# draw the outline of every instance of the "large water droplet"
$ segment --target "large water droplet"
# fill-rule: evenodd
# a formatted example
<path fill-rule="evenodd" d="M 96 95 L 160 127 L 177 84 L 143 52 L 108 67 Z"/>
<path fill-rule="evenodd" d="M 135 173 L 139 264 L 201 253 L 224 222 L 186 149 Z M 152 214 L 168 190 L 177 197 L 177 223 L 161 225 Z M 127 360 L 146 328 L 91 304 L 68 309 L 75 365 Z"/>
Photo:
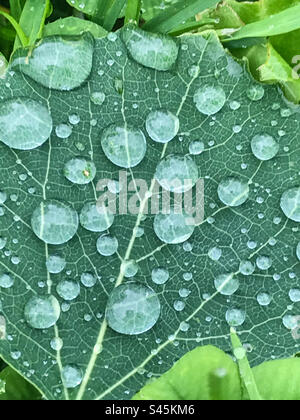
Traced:
<path fill-rule="evenodd" d="M 214 261 L 219 261 L 220 257 L 221 259 L 222 254 L 222 250 L 220 248 L 214 247 L 215 248 L 211 248 L 208 253 L 209 258 Z"/>
<path fill-rule="evenodd" d="M 55 131 L 58 138 L 65 139 L 69 138 L 72 133 L 72 128 L 70 125 L 66 124 L 60 124 L 56 127 Z"/>
<path fill-rule="evenodd" d="M 64 173 L 67 179 L 72 182 L 76 184 L 87 184 L 91 182 L 95 178 L 96 174 L 96 168 L 94 163 L 88 160 L 83 158 L 78 157 L 72 159 L 67 162 L 64 168 Z"/>
<path fill-rule="evenodd" d="M 83 376 L 81 369 L 73 365 L 68 365 L 62 368 L 62 377 L 63 383 L 66 388 L 71 389 L 75 388 L 81 384 Z"/>
<path fill-rule="evenodd" d="M 267 306 L 271 303 L 272 299 L 268 293 L 262 292 L 257 295 L 257 302 L 262 306 Z"/>
<path fill-rule="evenodd" d="M 17 50 L 14 55 L 12 61 L 12 67 L 19 70 L 47 88 L 68 91 L 80 86 L 86 80 L 90 74 L 92 67 L 94 43 L 93 37 L 89 33 L 85 33 L 81 36 L 73 37 L 53 36 L 44 38 L 39 42 L 34 50 L 22 49 Z"/>
<path fill-rule="evenodd" d="M 256 158 L 260 160 L 265 161 L 269 160 L 275 157 L 277 154 L 279 150 L 279 145 L 275 140 L 274 138 L 269 135 L 265 134 L 261 134 L 263 135 L 256 135 L 252 140 L 251 145 L 252 151 Z"/>
<path fill-rule="evenodd" d="M 225 205 L 234 207 L 239 206 L 246 202 L 249 196 L 249 187 L 248 183 L 240 181 L 239 179 L 233 178 L 228 178 L 220 182 L 218 189 L 218 195 L 220 199 Z"/>
<path fill-rule="evenodd" d="M 80 293 L 80 285 L 76 282 L 72 280 L 63 280 L 58 283 L 58 284 L 56 289 L 59 296 L 62 298 L 67 301 L 71 301 L 77 298 Z"/>
<path fill-rule="evenodd" d="M 77 231 L 79 223 L 77 212 L 71 208 L 68 204 L 54 200 L 50 200 L 45 202 L 41 202 L 38 208 L 33 213 L 31 221 L 32 229 L 37 236 L 46 243 L 54 245 L 64 244 L 74 237 Z"/>
<path fill-rule="evenodd" d="M 138 283 L 128 283 L 115 288 L 109 298 L 106 311 L 107 322 L 112 329 L 120 333 L 125 334 L 132 335 L 144 333 L 153 327 L 159 319 L 161 307 L 159 300 L 155 292 L 150 288 Z"/>
<path fill-rule="evenodd" d="M 52 349 L 56 351 L 60 351 L 62 349 L 63 345 L 63 340 L 61 338 L 57 337 L 53 338 L 50 342 L 50 345 Z"/>
<path fill-rule="evenodd" d="M 54 296 L 43 297 L 33 296 L 28 302 L 25 307 L 24 315 L 27 322 L 30 326 L 36 329 L 47 329 L 55 325 L 58 320 L 60 316 L 60 306 L 57 300 Z"/>
<path fill-rule="evenodd" d="M 81 275 L 81 282 L 84 286 L 89 288 L 93 287 L 96 283 L 97 279 L 92 273 L 86 272 Z"/>
<path fill-rule="evenodd" d="M 149 67 L 161 71 L 166 71 L 172 68 L 177 60 L 178 52 L 178 45 L 174 39 L 166 35 L 151 33 L 146 32 L 136 27 L 128 26 L 123 29 L 122 36 L 123 40 L 127 48 L 134 60 L 146 67 Z"/>
<path fill-rule="evenodd" d="M 175 244 L 182 243 L 189 239 L 193 233 L 195 228 L 195 225 L 191 216 L 184 214 L 186 213 L 178 214 L 174 213 L 174 211 L 171 211 L 170 214 L 162 214 L 160 213 L 155 216 L 154 223 L 154 229 L 157 236 L 160 240 L 166 243 L 171 244 Z"/>
<path fill-rule="evenodd" d="M 7 273 L 4 273 L 0 274 L 0 287 L 3 288 L 7 289 L 13 286 L 14 282 L 14 278 L 9 274 Z"/>
<path fill-rule="evenodd" d="M 92 203 L 87 203 L 81 211 L 80 216 L 80 222 L 83 227 L 88 230 L 94 232 L 102 232 L 106 230 L 112 226 L 114 219 L 114 215 L 109 213 L 105 208 L 102 209 L 98 208 L 96 204 Z"/>
<path fill-rule="evenodd" d="M 198 155 L 202 153 L 204 151 L 205 147 L 205 146 L 203 142 L 198 140 L 194 140 L 196 141 L 191 142 L 189 146 L 189 153 L 192 155 Z"/>
<path fill-rule="evenodd" d="M 250 261 L 244 260 L 242 261 L 241 262 L 239 268 L 240 273 L 246 276 L 252 275 L 254 273 L 255 269 L 255 264 L 254 264 Z"/>
<path fill-rule="evenodd" d="M 189 156 L 169 155 L 160 162 L 157 167 L 155 173 L 155 178 L 159 183 L 165 190 L 170 191 L 177 193 L 185 192 L 191 189 L 195 185 L 199 178 L 199 174 L 197 166 L 191 157 Z"/>
<path fill-rule="evenodd" d="M 300 187 L 297 187 L 290 189 L 287 191 L 282 195 L 280 205 L 282 210 L 287 217 L 292 220 L 298 222 L 300 222 Z"/>
<path fill-rule="evenodd" d="M 218 86 L 206 85 L 197 90 L 194 96 L 194 101 L 198 110 L 203 114 L 207 115 L 211 115 L 215 114 L 221 110 L 225 104 L 226 100 L 226 95 L 222 87 Z"/>
<path fill-rule="evenodd" d="M 272 259 L 270 257 L 266 256 L 259 256 L 256 261 L 257 267 L 261 270 L 268 270 L 272 265 Z"/>
<path fill-rule="evenodd" d="M 179 120 L 177 116 L 166 110 L 157 110 L 159 111 L 154 111 L 149 114 L 146 120 L 146 129 L 151 139 L 157 142 L 162 143 L 166 143 L 172 140 L 178 134 L 179 128 Z"/>
<path fill-rule="evenodd" d="M 97 249 L 100 254 L 104 256 L 110 256 L 116 253 L 118 249 L 118 241 L 116 237 L 108 235 L 103 235 L 98 238 L 97 243 Z"/>
<path fill-rule="evenodd" d="M 47 141 L 52 131 L 53 126 L 52 119 L 47 108 L 40 103 L 31 99 L 22 97 L 23 98 L 14 99 L 2 102 L 0 106 L 0 140 L 8 146 L 15 149 L 24 150 L 28 150 L 36 148 L 40 146 Z"/>
<path fill-rule="evenodd" d="M 163 268 L 161 268 L 159 267 L 152 270 L 152 281 L 156 284 L 164 284 L 168 281 L 169 277 L 169 271 Z"/>
<path fill-rule="evenodd" d="M 292 302 L 300 302 L 300 289 L 291 289 L 289 292 L 289 296 Z"/>
<path fill-rule="evenodd" d="M 282 320 L 285 327 L 290 330 L 297 329 L 299 326 L 299 316 L 289 315 L 291 314 L 286 314 L 283 318 Z"/>
<path fill-rule="evenodd" d="M 46 266 L 49 272 L 53 274 L 57 274 L 63 271 L 66 265 L 66 263 L 65 259 L 57 255 L 52 255 L 48 257 L 46 261 Z"/>
<path fill-rule="evenodd" d="M 125 168 L 135 167 L 142 161 L 146 153 L 147 146 L 145 137 L 142 131 L 131 126 L 112 125 L 103 131 L 101 140 L 102 148 L 105 154 L 110 161 L 116 165 Z"/>
<path fill-rule="evenodd" d="M 229 296 L 233 294 L 238 290 L 239 286 L 239 279 L 235 278 L 233 273 L 229 274 L 224 274 L 217 277 L 214 282 L 216 289 L 223 295 L 225 295 Z"/>
<path fill-rule="evenodd" d="M 122 263 L 121 269 L 123 272 L 125 277 L 128 278 L 134 277 L 137 273 L 139 269 L 139 267 L 135 260 L 127 260 Z"/>
<path fill-rule="evenodd" d="M 240 326 L 244 323 L 246 318 L 246 314 L 245 311 L 238 309 L 228 309 L 226 313 L 226 320 L 230 326 L 235 327 Z"/>

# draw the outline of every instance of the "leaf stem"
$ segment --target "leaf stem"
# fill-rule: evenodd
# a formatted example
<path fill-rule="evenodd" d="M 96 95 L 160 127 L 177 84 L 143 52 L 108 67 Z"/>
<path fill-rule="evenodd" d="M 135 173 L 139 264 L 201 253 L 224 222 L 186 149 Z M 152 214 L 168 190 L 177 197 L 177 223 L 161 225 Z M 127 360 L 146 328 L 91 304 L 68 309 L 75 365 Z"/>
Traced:
<path fill-rule="evenodd" d="M 11 24 L 14 28 L 21 42 L 23 47 L 25 47 L 29 44 L 29 40 L 23 31 L 21 27 L 15 19 L 7 13 L 0 10 L 0 15 L 4 16 Z"/>
<path fill-rule="evenodd" d="M 139 22 L 141 7 L 141 0 L 128 0 L 127 3 L 126 11 L 125 16 L 125 24 L 132 23 L 136 23 L 138 26 Z"/>

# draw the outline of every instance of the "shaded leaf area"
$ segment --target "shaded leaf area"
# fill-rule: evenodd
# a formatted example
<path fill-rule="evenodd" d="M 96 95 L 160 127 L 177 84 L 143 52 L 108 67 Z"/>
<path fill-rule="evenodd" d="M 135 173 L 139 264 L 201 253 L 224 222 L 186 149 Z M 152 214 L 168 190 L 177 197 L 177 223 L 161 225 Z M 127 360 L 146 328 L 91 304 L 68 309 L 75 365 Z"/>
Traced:
<path fill-rule="evenodd" d="M 10 71 L 0 83 L 0 101 L 22 97 L 33 99 L 44 105 L 51 113 L 54 128 L 50 139 L 37 149 L 26 151 L 13 150 L 0 142 L 0 189 L 6 193 L 8 199 L 1 205 L 0 230 L 6 244 L 0 255 L 0 273 L 9 273 L 14 280 L 14 286 L 1 289 L 1 317 L 5 319 L 6 339 L 0 340 L 0 355 L 11 365 L 40 389 L 47 399 L 129 399 L 152 378 L 156 378 L 172 367 L 174 362 L 187 352 L 200 345 L 213 344 L 231 353 L 230 335 L 226 314 L 233 308 L 243 315 L 237 326 L 242 342 L 248 344 L 250 362 L 254 366 L 269 359 L 287 357 L 295 354 L 298 345 L 287 326 L 293 328 L 289 322 L 282 323 L 284 315 L 299 315 L 299 303 L 292 303 L 288 292 L 299 284 L 299 262 L 296 256 L 296 247 L 299 240 L 299 224 L 287 218 L 280 208 L 280 200 L 284 192 L 299 185 L 299 111 L 285 102 L 276 88 L 266 85 L 263 91 L 242 65 L 238 64 L 223 48 L 213 33 L 177 39 L 179 50 L 177 61 L 170 71 L 158 71 L 141 65 L 132 59 L 117 32 L 116 38 L 109 36 L 95 41 L 93 68 L 87 80 L 79 88 L 69 91 L 49 90 L 18 71 Z M 142 163 L 127 171 L 128 179 L 145 179 L 149 185 L 162 158 L 171 154 L 189 155 L 191 142 L 200 141 L 204 143 L 203 153 L 190 156 L 197 165 L 200 177 L 205 180 L 205 218 L 185 244 L 166 245 L 156 235 L 153 228 L 154 214 L 141 219 L 137 227 L 137 215 L 117 215 L 109 231 L 119 242 L 118 253 L 106 258 L 97 252 L 96 243 L 99 235 L 80 227 L 73 239 L 61 246 L 46 246 L 31 230 L 31 216 L 44 198 L 66 201 L 79 213 L 85 204 L 96 199 L 95 186 L 97 181 L 104 178 L 118 180 L 119 168 L 106 158 L 101 146 L 103 130 L 115 122 L 141 129 L 146 137 L 147 151 Z M 104 320 L 107 301 L 117 282 L 125 284 L 134 281 L 153 288 L 161 304 L 161 311 L 158 321 L 148 332 L 131 336 L 114 332 Z M 55 327 L 44 330 L 33 329 L 25 320 L 24 307 L 34 295 L 46 296 L 51 293 L 57 298 L 63 310 Z M 147 134 L 145 122 L 150 111 L 166 108 L 180 119 L 179 135 L 165 145 L 153 141 Z M 92 184 L 78 186 L 66 180 L 63 170 L 65 164 L 77 155 L 92 158 L 98 172 Z M 249 185 L 249 198 L 242 206 L 230 207 L 221 202 L 217 194 L 218 186 L 227 177 L 237 178 Z M 195 92 L 208 85 L 224 89 L 226 101 L 218 113 L 209 116 L 199 112 L 194 102 Z M 98 281 L 92 288 L 80 287 L 80 295 L 66 305 L 56 291 L 59 281 L 69 278 L 78 282 L 85 271 L 94 275 Z M 272 136 L 279 144 L 278 155 L 269 161 L 260 161 L 252 154 L 250 142 L 253 137 L 264 133 Z M 234 294 L 226 296 L 216 290 L 214 282 L 217 277 L 231 272 L 240 282 Z M 62 385 L 62 371 L 65 366 L 74 366 L 82 372 L 82 383 L 74 389 Z M 270 264 L 268 271 L 256 267 L 252 275 L 245 276 L 238 272 L 241 262 L 248 259 L 255 265 L 257 258 L 267 256 Z M 60 274 L 48 274 L 45 263 L 47 255 L 61 255 L 68 265 Z M 137 262 L 139 269 L 135 276 L 127 279 L 120 267 L 125 256 Z M 152 281 L 152 271 L 160 267 L 169 271 L 168 282 L 159 285 Z M 95 92 L 106 94 L 104 102 L 99 106 L 90 100 Z M 58 138 L 62 123 L 72 128 L 67 139 Z M 259 304 L 257 296 L 265 292 L 270 298 L 269 305 Z M 62 347 L 49 344 L 58 336 L 63 342 Z M 78 66 L 73 70 L 76 83 L 79 76 Z M 81 119 L 71 127 L 74 114 Z"/>
<path fill-rule="evenodd" d="M 16 401 L 25 400 L 41 400 L 41 395 L 36 388 L 31 385 L 27 380 L 23 378 L 15 371 L 11 367 L 7 367 L 0 372 L 0 400 Z M 1 385 L 3 386 L 1 390 Z"/>

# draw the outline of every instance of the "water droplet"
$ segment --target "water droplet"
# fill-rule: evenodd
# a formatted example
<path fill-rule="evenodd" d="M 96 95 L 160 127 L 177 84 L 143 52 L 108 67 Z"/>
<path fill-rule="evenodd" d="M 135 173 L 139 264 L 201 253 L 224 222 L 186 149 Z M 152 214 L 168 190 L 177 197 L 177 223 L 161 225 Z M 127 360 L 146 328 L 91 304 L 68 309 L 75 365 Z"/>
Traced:
<path fill-rule="evenodd" d="M 128 278 L 134 277 L 137 273 L 139 269 L 139 267 L 135 260 L 127 260 L 123 262 L 121 268 L 123 272 L 125 277 Z"/>
<path fill-rule="evenodd" d="M 174 309 L 178 312 L 179 312 L 183 311 L 185 307 L 185 303 L 183 301 L 177 300 L 176 300 L 173 305 Z"/>
<path fill-rule="evenodd" d="M 254 264 L 250 261 L 244 260 L 242 261 L 241 262 L 239 268 L 240 273 L 246 276 L 252 275 L 254 273 L 255 269 L 255 264 Z"/>
<path fill-rule="evenodd" d="M 63 280 L 58 283 L 58 284 L 56 289 L 59 296 L 62 298 L 66 301 L 71 301 L 77 298 L 80 293 L 80 286 L 77 282 L 70 280 Z"/>
<path fill-rule="evenodd" d="M 94 179 L 96 175 L 96 168 L 94 163 L 83 158 L 78 157 L 72 159 L 67 162 L 64 168 L 64 173 L 67 179 L 72 182 L 76 184 L 81 184 L 81 185 L 90 183 Z"/>
<path fill-rule="evenodd" d="M 169 155 L 160 162 L 156 168 L 155 174 L 155 178 L 159 183 L 165 190 L 170 191 L 177 193 L 185 192 L 191 189 L 195 185 L 199 178 L 198 167 L 190 156 Z"/>
<path fill-rule="evenodd" d="M 5 248 L 7 241 L 7 239 L 2 237 L 0 237 L 0 249 L 1 251 L 4 247 Z"/>
<path fill-rule="evenodd" d="M 86 272 L 81 275 L 81 282 L 84 286 L 89 288 L 93 287 L 96 284 L 97 278 L 91 273 Z"/>
<path fill-rule="evenodd" d="M 299 261 L 300 261 L 300 242 L 299 242 L 296 248 L 296 255 Z M 0 250 L 1 248 L 1 237 L 0 239 Z"/>
<path fill-rule="evenodd" d="M 46 243 L 54 245 L 64 244 L 74 237 L 77 231 L 79 222 L 77 212 L 71 208 L 68 204 L 54 200 L 43 202 L 41 202 L 38 208 L 33 213 L 31 221 L 32 229 L 37 236 Z"/>
<path fill-rule="evenodd" d="M 83 376 L 82 371 L 77 367 L 73 365 L 68 365 L 62 368 L 62 379 L 65 387 L 69 389 L 71 389 L 75 388 L 81 384 Z"/>
<path fill-rule="evenodd" d="M 165 215 L 160 213 L 155 216 L 154 221 L 154 229 L 157 236 L 160 240 L 166 243 L 171 244 L 175 244 L 182 243 L 189 239 L 193 233 L 195 228 L 192 218 L 184 213 L 180 214 L 176 214 L 173 210 L 170 213 Z"/>
<path fill-rule="evenodd" d="M 196 78 L 199 75 L 200 71 L 200 67 L 197 65 L 192 65 L 188 70 L 188 75 L 189 73 L 190 77 Z"/>
<path fill-rule="evenodd" d="M 300 222 L 300 187 L 298 187 L 290 189 L 283 193 L 280 204 L 282 210 L 287 217 L 292 220 L 298 222 Z"/>
<path fill-rule="evenodd" d="M 4 191 L 0 191 L 0 204 L 4 204 L 5 203 L 7 199 L 7 195 Z"/>
<path fill-rule="evenodd" d="M 285 327 L 290 330 L 297 329 L 299 326 L 299 316 L 296 316 L 288 314 L 284 316 L 282 320 Z"/>
<path fill-rule="evenodd" d="M 229 274 L 226 274 L 220 275 L 215 279 L 214 284 L 216 289 L 223 295 L 229 296 L 233 294 L 238 290 L 239 286 L 239 279 L 235 278 L 233 273 Z"/>
<path fill-rule="evenodd" d="M 65 259 L 57 255 L 53 255 L 49 256 L 46 262 L 46 266 L 48 271 L 53 274 L 57 274 L 63 271 L 66 265 L 66 263 Z"/>
<path fill-rule="evenodd" d="M 300 289 L 291 289 L 289 292 L 289 296 L 292 302 L 300 302 Z"/>
<path fill-rule="evenodd" d="M 134 26 L 128 26 L 123 29 L 122 36 L 124 42 L 129 52 L 134 60 L 146 67 L 161 71 L 166 71 L 172 68 L 177 60 L 178 52 L 178 45 L 174 39 L 166 35 L 146 32 Z"/>
<path fill-rule="evenodd" d="M 259 293 L 257 297 L 257 302 L 262 306 L 267 306 L 271 303 L 272 299 L 268 293 L 262 292 L 263 293 Z"/>
<path fill-rule="evenodd" d="M 159 267 L 152 270 L 152 281 L 156 284 L 164 284 L 168 281 L 169 277 L 169 271 L 163 268 Z"/>
<path fill-rule="evenodd" d="M 220 182 L 218 189 L 218 195 L 221 201 L 226 205 L 234 207 L 239 206 L 246 202 L 249 196 L 249 188 L 248 183 L 240 181 L 239 179 L 233 178 L 228 178 Z"/>
<path fill-rule="evenodd" d="M 226 100 L 226 95 L 223 89 L 219 86 L 205 85 L 197 90 L 194 96 L 194 101 L 198 110 L 203 114 L 208 115 L 214 115 L 222 109 L 225 104 Z"/>
<path fill-rule="evenodd" d="M 68 91 L 78 87 L 87 79 L 91 72 L 93 59 L 94 41 L 92 36 L 86 32 L 82 36 L 74 37 L 53 36 L 44 38 L 37 45 L 33 52 L 31 46 L 30 49 L 20 49 L 15 52 L 12 61 L 12 67 L 21 71 L 37 82 L 50 89 L 55 89 L 64 91 Z"/>
<path fill-rule="evenodd" d="M 103 151 L 109 160 L 116 165 L 125 168 L 129 168 L 137 166 L 143 159 L 146 153 L 147 146 L 145 137 L 142 131 L 131 126 L 112 125 L 103 131 L 101 142 Z"/>
<path fill-rule="evenodd" d="M 274 138 L 269 135 L 265 134 L 261 135 L 256 135 L 252 140 L 251 145 L 252 151 L 256 158 L 260 160 L 265 161 L 269 160 L 275 157 L 277 154 L 279 150 L 279 145 L 275 140 Z"/>
<path fill-rule="evenodd" d="M 62 138 L 60 139 L 65 139 L 69 138 L 72 133 L 72 127 L 66 124 L 61 124 L 57 126 L 55 130 L 57 137 Z"/>
<path fill-rule="evenodd" d="M 81 211 L 80 216 L 80 222 L 83 227 L 88 230 L 94 232 L 102 232 L 106 230 L 112 226 L 114 219 L 114 215 L 109 213 L 105 208 L 101 209 L 94 203 L 87 203 Z"/>
<path fill-rule="evenodd" d="M 235 327 L 240 326 L 244 323 L 246 318 L 246 314 L 245 311 L 238 309 L 228 309 L 226 313 L 226 320 L 230 326 Z"/>
<path fill-rule="evenodd" d="M 103 235 L 98 238 L 97 243 L 97 249 L 100 254 L 104 256 L 110 256 L 116 253 L 118 249 L 118 241 L 116 237 L 108 235 Z"/>
<path fill-rule="evenodd" d="M 13 286 L 14 282 L 14 278 L 9 274 L 7 273 L 4 273 L 0 274 L 0 287 L 3 288 L 7 289 Z"/>
<path fill-rule="evenodd" d="M 22 150 L 28 150 L 37 148 L 46 142 L 50 136 L 53 126 L 52 119 L 47 108 L 39 102 L 24 97 L 22 98 L 14 99 L 3 102 L 0 106 L 0 135 L 1 141 L 11 148 Z"/>
<path fill-rule="evenodd" d="M 128 283 L 115 288 L 109 298 L 106 311 L 106 316 L 108 324 L 112 329 L 120 333 L 125 334 L 132 335 L 144 333 L 153 327 L 159 319 L 161 307 L 159 300 L 155 292 L 150 288 L 138 283 Z"/>
<path fill-rule="evenodd" d="M 210 249 L 208 253 L 209 258 L 213 260 L 214 261 L 219 261 L 220 257 L 221 259 L 222 254 L 222 250 L 216 247 L 215 247 L 211 249 Z"/>
<path fill-rule="evenodd" d="M 79 124 L 80 120 L 80 117 L 78 115 L 74 114 L 73 114 L 69 116 L 69 120 L 70 124 L 75 125 Z"/>
<path fill-rule="evenodd" d="M 146 129 L 151 139 L 157 142 L 162 143 L 166 143 L 170 141 L 175 138 L 178 133 L 179 129 L 179 121 L 178 117 L 173 114 L 169 111 L 165 110 L 157 110 L 159 111 L 154 111 L 149 114 L 146 120 Z"/>
<path fill-rule="evenodd" d="M 25 307 L 24 315 L 27 322 L 30 326 L 36 329 L 47 329 L 55 325 L 58 320 L 60 316 L 60 306 L 56 298 L 53 296 L 42 297 L 34 296 L 28 302 Z"/>
<path fill-rule="evenodd" d="M 191 142 L 189 146 L 189 153 L 192 155 L 198 155 L 202 153 L 204 151 L 205 147 L 205 146 L 203 142 L 198 140 L 194 140 L 196 141 Z"/>
<path fill-rule="evenodd" d="M 91 101 L 96 105 L 100 105 L 99 106 L 103 104 L 106 98 L 106 94 L 105 96 L 104 92 L 93 92 L 90 97 Z"/>
<path fill-rule="evenodd" d="M 261 270 L 268 270 L 272 265 L 272 259 L 270 257 L 266 256 L 259 256 L 256 261 L 257 267 Z"/>
<path fill-rule="evenodd" d="M 265 92 L 263 86 L 258 84 L 255 84 L 248 88 L 246 92 L 248 98 L 252 101 L 258 101 L 262 99 L 264 95 Z"/>

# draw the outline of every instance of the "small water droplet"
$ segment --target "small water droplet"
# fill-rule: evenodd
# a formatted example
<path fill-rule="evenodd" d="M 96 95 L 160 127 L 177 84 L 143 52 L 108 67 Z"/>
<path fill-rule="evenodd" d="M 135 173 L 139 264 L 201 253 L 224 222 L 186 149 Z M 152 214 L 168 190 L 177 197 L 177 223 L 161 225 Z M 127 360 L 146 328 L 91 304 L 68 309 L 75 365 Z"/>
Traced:
<path fill-rule="evenodd" d="M 157 110 L 159 111 L 154 111 L 149 114 L 146 120 L 146 129 L 148 134 L 151 138 L 153 140 L 160 143 L 166 143 L 170 141 L 175 138 L 178 133 L 179 129 L 179 121 L 178 117 L 173 114 L 169 111 L 165 110 Z"/>
<path fill-rule="evenodd" d="M 42 297 L 34 296 L 27 303 L 25 307 L 24 315 L 27 322 L 32 328 L 37 329 L 47 329 L 55 325 L 58 320 L 60 316 L 60 306 L 56 298 L 53 296 Z"/>
<path fill-rule="evenodd" d="M 194 101 L 198 110 L 203 114 L 208 115 L 214 115 L 222 109 L 225 104 L 226 100 L 226 95 L 223 89 L 219 86 L 205 85 L 197 90 L 194 96 Z"/>

